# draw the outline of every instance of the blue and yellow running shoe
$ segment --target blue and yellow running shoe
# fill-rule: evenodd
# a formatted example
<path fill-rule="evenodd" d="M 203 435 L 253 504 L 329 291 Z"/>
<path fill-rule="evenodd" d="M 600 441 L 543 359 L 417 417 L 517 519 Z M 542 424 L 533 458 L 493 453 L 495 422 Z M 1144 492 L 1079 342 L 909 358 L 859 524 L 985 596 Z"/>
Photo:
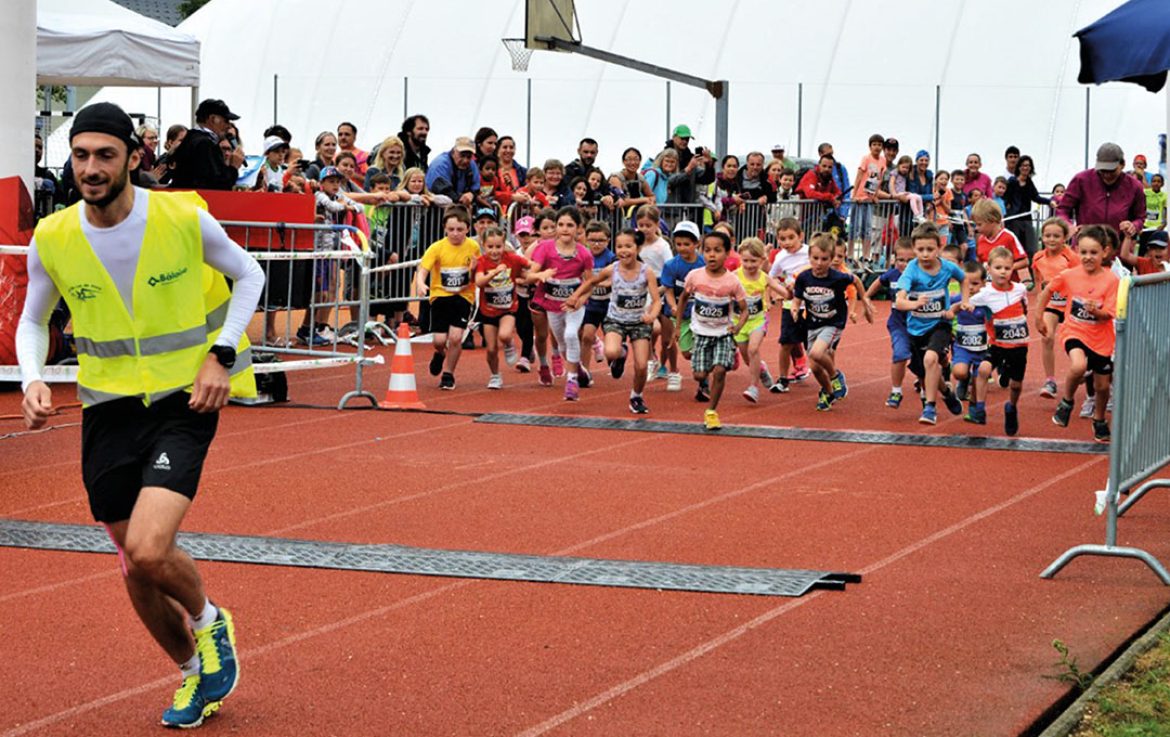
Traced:
<path fill-rule="evenodd" d="M 833 401 L 838 401 L 844 399 L 848 393 L 848 385 L 844 373 L 838 370 L 835 376 L 832 378 L 830 383 L 832 390 Z"/>
<path fill-rule="evenodd" d="M 196 648 L 200 658 L 202 674 L 202 692 L 208 702 L 219 702 L 231 694 L 238 682 L 239 671 L 235 644 L 236 640 L 232 616 L 226 608 L 219 607 L 217 619 L 206 627 L 195 632 Z"/>
<path fill-rule="evenodd" d="M 205 718 L 218 710 L 220 704 L 216 701 L 208 701 L 203 690 L 200 674 L 184 677 L 183 683 L 174 695 L 172 705 L 164 711 L 161 721 L 162 725 L 167 727 L 188 729 L 199 727 Z"/>

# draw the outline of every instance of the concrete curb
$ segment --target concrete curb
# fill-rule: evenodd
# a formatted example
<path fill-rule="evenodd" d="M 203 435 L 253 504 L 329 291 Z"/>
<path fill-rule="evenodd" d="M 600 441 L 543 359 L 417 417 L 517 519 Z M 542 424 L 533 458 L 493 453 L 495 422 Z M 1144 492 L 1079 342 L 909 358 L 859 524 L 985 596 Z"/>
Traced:
<path fill-rule="evenodd" d="M 1167 610 L 1142 636 L 1137 639 L 1102 673 L 1095 679 L 1091 686 L 1041 733 L 1038 737 L 1067 737 L 1079 725 L 1089 703 L 1095 699 L 1103 688 L 1116 682 L 1131 669 L 1138 658 L 1153 648 L 1160 636 L 1170 630 L 1170 610 Z"/>

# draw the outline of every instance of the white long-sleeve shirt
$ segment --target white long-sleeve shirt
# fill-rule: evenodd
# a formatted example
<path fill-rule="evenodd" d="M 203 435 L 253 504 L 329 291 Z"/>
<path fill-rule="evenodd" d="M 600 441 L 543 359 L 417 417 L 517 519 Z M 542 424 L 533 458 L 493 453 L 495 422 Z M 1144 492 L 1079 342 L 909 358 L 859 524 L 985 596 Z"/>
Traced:
<path fill-rule="evenodd" d="M 203 244 L 204 263 L 233 280 L 233 289 L 223 327 L 215 344 L 235 347 L 246 330 L 264 287 L 264 273 L 255 260 L 229 237 L 216 220 L 201 209 L 198 214 Z M 141 244 L 145 236 L 147 207 L 150 191 L 134 187 L 134 201 L 131 212 L 123 221 L 110 228 L 100 228 L 91 224 L 85 214 L 85 205 L 78 209 L 82 231 L 102 264 L 110 275 L 129 313 L 133 316 L 133 282 L 137 268 Z M 49 343 L 48 320 L 61 295 L 38 258 L 35 237 L 28 253 L 28 286 L 25 304 L 17 329 L 16 340 L 17 355 L 22 375 L 22 387 L 41 379 Z"/>

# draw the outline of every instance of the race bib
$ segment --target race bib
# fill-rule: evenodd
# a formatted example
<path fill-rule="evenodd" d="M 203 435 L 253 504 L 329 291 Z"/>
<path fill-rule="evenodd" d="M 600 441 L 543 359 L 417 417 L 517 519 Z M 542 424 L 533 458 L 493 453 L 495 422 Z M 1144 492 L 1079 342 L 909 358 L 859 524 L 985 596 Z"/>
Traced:
<path fill-rule="evenodd" d="M 545 295 L 548 299 L 556 301 L 564 301 L 570 298 L 577 289 L 582 283 L 580 279 L 548 279 L 545 283 Z"/>
<path fill-rule="evenodd" d="M 1051 307 L 1063 307 L 1067 305 L 1068 301 L 1067 296 L 1055 291 L 1051 293 L 1049 305 Z"/>
<path fill-rule="evenodd" d="M 591 298 L 596 301 L 609 301 L 612 289 L 611 285 L 598 285 L 593 287 Z"/>
<path fill-rule="evenodd" d="M 470 272 L 468 268 L 464 267 L 448 267 L 440 269 L 440 284 L 443 289 L 452 292 L 460 291 L 470 284 Z"/>
<path fill-rule="evenodd" d="M 918 318 L 926 320 L 939 319 L 945 310 L 944 303 L 947 297 L 947 291 L 944 289 L 939 289 L 908 295 L 912 299 L 916 299 L 920 297 L 925 297 L 926 301 L 920 306 L 912 310 L 910 314 Z"/>
<path fill-rule="evenodd" d="M 1088 323 L 1095 323 L 1099 322 L 1092 312 L 1088 303 L 1084 300 L 1080 298 L 1071 298 L 1069 301 L 1068 317 L 1079 322 Z"/>
<path fill-rule="evenodd" d="M 957 345 L 971 352 L 986 352 L 989 348 L 989 341 L 985 325 L 970 325 L 960 324 L 956 326 L 956 336 L 955 338 Z"/>
<path fill-rule="evenodd" d="M 1024 344 L 1028 343 L 1029 331 L 1026 316 L 1021 315 L 1016 317 L 992 320 L 996 342 L 1002 344 Z"/>
<path fill-rule="evenodd" d="M 498 286 L 489 287 L 483 290 L 483 294 L 487 305 L 493 308 L 501 310 L 508 310 L 512 307 L 514 296 L 514 291 L 510 284 L 508 287 Z"/>
<path fill-rule="evenodd" d="M 692 313 L 692 321 L 712 329 L 730 326 L 731 306 L 730 297 L 719 297 L 695 294 Z"/>
<path fill-rule="evenodd" d="M 761 295 L 748 295 L 746 300 L 748 315 L 751 317 L 761 314 L 764 310 L 764 301 L 762 293 Z"/>
<path fill-rule="evenodd" d="M 613 292 L 613 301 L 615 305 L 619 310 L 640 312 L 645 310 L 648 296 L 646 292 L 619 292 Z"/>

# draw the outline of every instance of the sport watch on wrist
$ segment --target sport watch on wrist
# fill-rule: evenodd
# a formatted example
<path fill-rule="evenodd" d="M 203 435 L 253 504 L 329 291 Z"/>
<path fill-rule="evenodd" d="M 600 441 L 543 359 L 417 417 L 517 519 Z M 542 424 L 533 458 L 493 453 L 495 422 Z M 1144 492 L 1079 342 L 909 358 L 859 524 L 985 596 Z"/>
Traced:
<path fill-rule="evenodd" d="M 235 364 L 237 356 L 236 349 L 230 346 L 214 345 L 209 349 L 209 353 L 214 355 L 219 363 L 226 369 L 231 369 Z"/>

